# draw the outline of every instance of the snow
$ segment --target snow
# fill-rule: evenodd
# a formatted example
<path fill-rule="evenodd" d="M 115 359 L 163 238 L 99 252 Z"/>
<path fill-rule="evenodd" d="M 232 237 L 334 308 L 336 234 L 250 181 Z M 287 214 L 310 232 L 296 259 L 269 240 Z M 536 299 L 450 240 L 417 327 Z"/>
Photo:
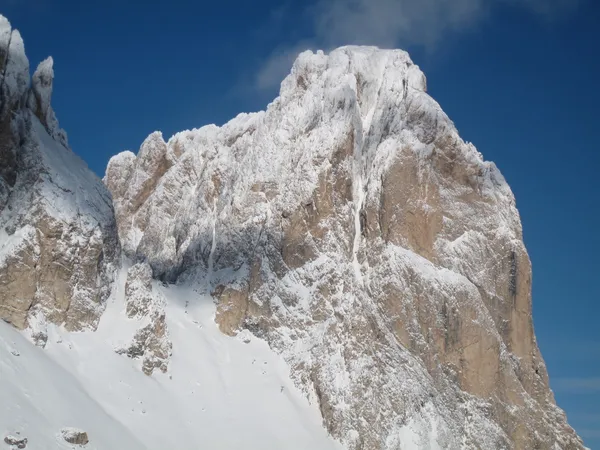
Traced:
<path fill-rule="evenodd" d="M 64 147 L 68 148 L 68 141 L 66 132 L 60 128 L 54 111 L 51 105 L 51 101 L 53 89 L 54 73 L 53 66 L 54 62 L 52 57 L 48 57 L 39 64 L 31 80 L 31 88 L 28 100 L 28 106 L 30 110 L 35 112 L 41 120 L 50 136 Z"/>
<path fill-rule="evenodd" d="M 111 199 L 100 179 L 93 174 L 83 160 L 69 149 L 52 138 L 44 127 L 36 117 L 31 116 L 34 134 L 37 138 L 40 149 L 39 153 L 46 171 L 44 175 L 44 181 L 41 191 L 48 211 L 53 217 L 67 222 L 77 218 L 83 222 L 81 226 L 95 227 L 98 223 L 103 224 L 111 220 L 112 214 Z"/>
<path fill-rule="evenodd" d="M 216 230 L 217 222 L 217 198 L 215 197 L 213 201 L 213 207 L 212 216 L 213 214 L 212 235 L 211 246 L 209 255 L 208 260 L 208 275 L 209 281 L 213 274 L 214 268 L 214 253 L 216 248 L 217 242 Z"/>
<path fill-rule="evenodd" d="M 126 268 L 120 274 L 118 290 L 110 300 L 97 332 L 70 334 L 58 327 L 50 326 L 48 342 L 45 351 L 35 347 L 21 334 L 4 323 L 0 324 L 0 404 L 11 406 L 0 408 L 0 434 L 19 432 L 29 439 L 29 445 L 37 450 L 71 448 L 57 437 L 65 427 L 76 427 L 88 433 L 90 442 L 86 448 L 99 450 L 120 448 L 135 449 L 195 448 L 302 449 L 334 450 L 343 448 L 328 436 L 322 425 L 318 407 L 311 405 L 290 379 L 288 366 L 265 342 L 244 333 L 233 339 L 220 333 L 214 322 L 215 307 L 211 298 L 200 294 L 190 287 L 154 285 L 168 300 L 166 315 L 174 350 L 168 374 L 143 375 L 138 363 L 118 354 L 113 350 L 129 340 L 139 325 L 139 321 L 126 318 L 123 296 Z M 21 356 L 15 357 L 11 351 L 18 351 Z"/>
<path fill-rule="evenodd" d="M 13 30 L 8 39 L 8 53 L 2 86 L 3 95 L 7 105 L 11 105 L 16 103 L 26 91 L 29 85 L 29 62 L 25 54 L 25 52 L 23 40 L 18 30 Z M 6 41 L 7 29 L 10 29 L 10 25 L 5 20 L 0 25 L 0 46 Z"/>
<path fill-rule="evenodd" d="M 11 26 L 7 18 L 0 14 L 0 48 L 7 49 L 10 41 L 11 31 Z"/>
<path fill-rule="evenodd" d="M 42 111 L 40 112 L 45 116 L 49 107 L 51 109 L 52 84 L 54 77 L 54 73 L 53 66 L 54 62 L 52 57 L 48 57 L 44 61 L 40 62 L 32 78 L 32 85 L 37 95 L 39 95 L 40 104 Z"/>
<path fill-rule="evenodd" d="M 66 426 L 76 426 L 85 430 L 93 437 L 88 449 L 92 450 L 126 448 L 131 450 L 146 449 L 123 425 L 108 414 L 96 400 L 89 395 L 78 379 L 77 375 L 70 373 L 46 352 L 30 343 L 23 335 L 4 322 L 0 321 L 0 406 L 0 429 L 1 437 L 18 432 L 28 439 L 28 448 L 44 450 L 70 449 L 71 445 L 67 444 L 60 435 L 60 430 Z M 15 356 L 10 352 L 15 348 L 21 356 Z M 106 382 L 99 379 L 98 383 Z"/>
<path fill-rule="evenodd" d="M 356 175 L 354 179 L 356 180 L 355 197 L 357 199 L 355 202 L 353 216 L 354 214 L 354 227 L 353 250 L 352 249 L 353 259 L 352 263 L 357 281 L 361 284 L 363 282 L 360 265 L 357 258 L 362 234 L 361 229 L 360 216 L 365 196 L 364 190 L 362 186 L 362 176 Z"/>
<path fill-rule="evenodd" d="M 387 448 L 400 448 L 403 450 L 442 450 L 438 443 L 437 424 L 438 419 L 435 412 L 430 404 L 427 404 L 421 413 L 410 418 L 407 424 L 398 429 L 395 433 L 389 436 L 386 441 Z"/>
<path fill-rule="evenodd" d="M 20 249 L 24 247 L 31 242 L 35 242 L 36 236 L 35 228 L 29 225 L 28 224 L 11 235 L 7 235 L 5 228 L 0 228 L 0 265 L 5 263 L 5 259 L 14 255 Z"/>

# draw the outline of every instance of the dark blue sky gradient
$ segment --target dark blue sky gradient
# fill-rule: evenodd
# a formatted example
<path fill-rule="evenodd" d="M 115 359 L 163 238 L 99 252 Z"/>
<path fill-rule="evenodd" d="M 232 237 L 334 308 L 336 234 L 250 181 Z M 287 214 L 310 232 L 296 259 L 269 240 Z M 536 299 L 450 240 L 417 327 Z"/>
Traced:
<path fill-rule="evenodd" d="M 522 218 L 526 244 L 533 263 L 534 320 L 539 343 L 546 361 L 559 405 L 566 410 L 570 421 L 591 448 L 600 448 L 600 264 L 598 258 L 600 251 L 600 189 L 599 185 L 600 153 L 600 1 L 582 1 L 577 9 L 561 17 L 539 18 L 521 8 L 501 7 L 461 32 L 445 35 L 436 46 L 427 48 L 401 43 L 426 73 L 430 92 L 454 121 L 464 139 L 472 141 L 487 159 L 495 161 L 513 188 Z M 174 132 L 211 123 L 221 124 L 241 112 L 261 110 L 277 95 L 277 89 L 257 89 L 255 76 L 274 48 L 312 39 L 311 22 L 303 2 L 288 1 L 283 9 L 276 1 L 166 2 L 146 1 L 142 9 L 137 2 L 60 0 L 3 0 L 0 10 L 22 32 L 32 67 L 48 55 L 54 56 L 56 78 L 53 105 L 74 149 L 101 176 L 110 156 L 126 149 L 135 151 L 150 132 L 161 129 L 167 139 Z"/>

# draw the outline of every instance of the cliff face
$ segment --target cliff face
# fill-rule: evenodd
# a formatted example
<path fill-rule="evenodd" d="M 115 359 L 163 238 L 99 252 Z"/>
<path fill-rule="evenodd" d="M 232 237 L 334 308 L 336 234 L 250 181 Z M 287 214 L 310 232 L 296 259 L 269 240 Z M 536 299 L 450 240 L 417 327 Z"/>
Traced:
<path fill-rule="evenodd" d="M 7 20 L 0 15 L 0 317 L 18 328 L 31 327 L 35 339 L 43 346 L 46 340 L 45 322 L 64 324 L 69 331 L 96 327 L 110 291 L 116 261 L 120 253 L 111 196 L 101 182 L 68 147 L 66 135 L 60 128 L 50 103 L 54 76 L 52 57 L 43 61 L 30 79 L 28 62 L 19 32 L 12 29 Z"/>
<path fill-rule="evenodd" d="M 112 194 L 121 244 L 128 257 L 149 263 L 154 277 L 171 282 L 201 284 L 218 301 L 216 320 L 222 332 L 233 335 L 245 328 L 265 340 L 290 363 L 294 380 L 314 402 L 318 402 L 327 429 L 350 449 L 454 448 L 577 449 L 583 445 L 552 398 L 546 369 L 535 340 L 531 315 L 531 265 L 522 240 L 521 224 L 511 190 L 494 164 L 485 161 L 472 145 L 462 141 L 452 123 L 426 91 L 425 77 L 405 52 L 346 46 L 328 54 L 303 52 L 282 84 L 280 96 L 262 113 L 240 115 L 222 127 L 210 126 L 177 134 L 167 142 L 156 132 L 143 143 L 137 156 L 127 151 L 110 160 L 104 181 Z"/>

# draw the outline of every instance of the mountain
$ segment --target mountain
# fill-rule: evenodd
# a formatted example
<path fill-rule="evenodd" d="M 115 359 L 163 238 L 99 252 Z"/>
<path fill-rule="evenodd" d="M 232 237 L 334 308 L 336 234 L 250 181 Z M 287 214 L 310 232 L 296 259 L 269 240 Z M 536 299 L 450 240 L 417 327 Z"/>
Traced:
<path fill-rule="evenodd" d="M 110 292 L 120 253 L 111 197 L 104 185 L 68 147 L 66 135 L 60 128 L 50 104 L 53 80 L 53 61 L 51 57 L 41 62 L 30 81 L 29 64 L 19 32 L 11 29 L 7 20 L 0 16 L 0 216 L 0 317 L 18 328 L 33 328 L 38 340 L 45 340 L 45 321 L 64 325 L 70 330 L 94 329 L 97 325 Z"/>
<path fill-rule="evenodd" d="M 149 135 L 137 153 L 123 152 L 110 159 L 102 185 L 68 148 L 50 105 L 52 62 L 42 63 L 30 82 L 21 39 L 4 20 L 1 29 L 0 62 L 4 61 L 2 148 L 2 235 L 0 239 L 0 313 L 44 349 L 34 348 L 6 325 L 0 327 L 5 353 L 0 368 L 13 376 L 0 387 L 0 402 L 14 406 L 0 411 L 0 423 L 38 440 L 38 449 L 62 445 L 60 429 L 75 426 L 87 431 L 94 448 L 153 448 L 486 449 L 583 449 L 583 444 L 554 402 L 545 365 L 536 343 L 531 314 L 531 270 L 513 194 L 498 169 L 460 136 L 449 118 L 426 92 L 426 78 L 405 51 L 346 46 L 328 53 L 301 53 L 278 96 L 263 113 L 241 114 L 220 128 L 213 125 L 179 133 L 165 141 L 159 132 Z M 59 391 L 81 414 L 51 414 L 49 407 Z M 32 383 L 13 374 L 39 372 L 49 373 L 34 397 L 26 391 Z M 114 420 L 116 445 L 99 427 L 100 420 Z M 64 386 L 55 380 L 74 380 Z"/>

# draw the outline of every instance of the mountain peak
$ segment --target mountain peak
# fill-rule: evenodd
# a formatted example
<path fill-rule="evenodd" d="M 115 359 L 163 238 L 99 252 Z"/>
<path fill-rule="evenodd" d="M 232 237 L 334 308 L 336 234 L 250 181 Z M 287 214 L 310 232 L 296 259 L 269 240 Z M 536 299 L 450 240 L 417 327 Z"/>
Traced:
<path fill-rule="evenodd" d="M 22 99 L 29 86 L 29 62 L 25 53 L 24 43 L 18 30 L 13 30 L 8 20 L 4 17 L 0 15 L 0 107 L 0 121 L 12 107 Z"/>
<path fill-rule="evenodd" d="M 460 137 L 452 122 L 426 90 L 426 78 L 405 51 L 351 46 L 329 52 L 302 52 L 281 85 L 280 94 L 263 113 L 239 115 L 220 128 L 212 125 L 174 135 L 167 143 L 153 135 L 141 147 L 136 158 L 129 152 L 110 161 L 105 180 L 113 195 L 120 239 L 129 258 L 149 264 L 155 278 L 179 284 L 199 283 L 197 289 L 213 296 L 217 303 L 215 319 L 221 331 L 229 336 L 248 331 L 268 341 L 292 366 L 292 378 L 320 408 L 326 427 L 350 449 L 415 447 L 422 448 L 583 448 L 553 401 L 545 366 L 536 343 L 531 318 L 531 265 L 522 240 L 521 223 L 512 192 L 496 166 Z"/>
<path fill-rule="evenodd" d="M 29 348 L 15 331 L 0 323 L 0 352 L 9 365 L 9 383 L 0 383 L 0 395 L 19 407 L 0 411 L 0 420 L 17 431 L 37 420 L 31 441 L 55 447 L 58 428 L 73 442 L 71 420 L 87 424 L 76 432 L 98 448 L 235 448 L 249 436 L 254 444 L 272 448 L 343 448 L 354 450 L 413 448 L 450 449 L 583 449 L 583 444 L 555 403 L 533 329 L 531 298 L 531 268 L 512 191 L 497 168 L 461 137 L 438 103 L 426 91 L 426 78 L 405 51 L 351 46 L 329 52 L 302 52 L 282 84 L 280 94 L 264 112 L 239 115 L 221 127 L 212 125 L 179 133 L 166 142 L 158 131 L 142 142 L 137 155 L 127 151 L 110 159 L 103 185 L 68 147 L 52 109 L 53 59 L 41 62 L 31 79 L 20 35 L 0 16 L 0 316 L 48 351 Z M 69 404 L 54 413 L 57 394 Z M 31 396 L 30 383 L 46 387 Z"/>

